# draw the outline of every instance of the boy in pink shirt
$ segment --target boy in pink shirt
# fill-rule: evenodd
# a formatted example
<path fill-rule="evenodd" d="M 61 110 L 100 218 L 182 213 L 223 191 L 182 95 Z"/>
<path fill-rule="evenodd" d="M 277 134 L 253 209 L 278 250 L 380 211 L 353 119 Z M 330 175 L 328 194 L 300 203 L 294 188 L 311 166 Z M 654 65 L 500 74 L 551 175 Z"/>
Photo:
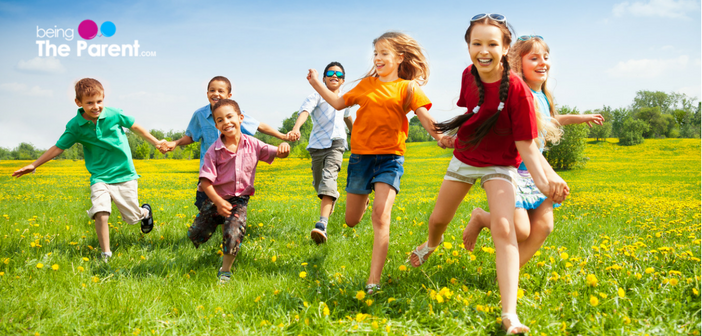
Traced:
<path fill-rule="evenodd" d="M 219 224 L 223 222 L 223 241 L 222 245 L 223 263 L 218 273 L 219 283 L 225 283 L 231 279 L 231 267 L 246 233 L 246 209 L 249 198 L 254 194 L 254 182 L 256 166 L 259 160 L 271 164 L 275 157 L 284 158 L 289 155 L 290 147 L 286 142 L 277 147 L 266 144 L 256 138 L 241 133 L 241 123 L 244 117 L 237 103 L 229 99 L 224 99 L 217 102 L 212 109 L 215 125 L 221 134 L 214 144 L 208 149 L 203 159 L 203 164 L 200 170 L 200 183 L 198 190 L 204 192 L 208 196 L 188 232 L 188 236 L 196 247 L 209 240 Z"/>

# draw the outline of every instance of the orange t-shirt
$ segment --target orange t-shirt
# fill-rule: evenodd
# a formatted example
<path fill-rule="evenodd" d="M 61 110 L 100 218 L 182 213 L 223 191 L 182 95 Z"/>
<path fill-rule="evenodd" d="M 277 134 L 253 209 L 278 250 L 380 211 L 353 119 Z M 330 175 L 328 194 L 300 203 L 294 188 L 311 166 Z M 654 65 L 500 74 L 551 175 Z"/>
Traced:
<path fill-rule="evenodd" d="M 410 81 L 401 79 L 391 82 L 382 82 L 376 77 L 366 77 L 361 80 L 356 87 L 343 95 L 346 106 L 361 105 L 356 114 L 351 137 L 351 152 L 355 154 L 367 154 L 372 155 L 385 154 L 404 155 L 409 126 L 406 115 L 409 111 L 403 110 L 403 104 L 407 91 L 407 87 Z M 410 106 L 412 111 L 422 107 L 430 109 L 432 104 L 420 88 L 415 85 Z"/>

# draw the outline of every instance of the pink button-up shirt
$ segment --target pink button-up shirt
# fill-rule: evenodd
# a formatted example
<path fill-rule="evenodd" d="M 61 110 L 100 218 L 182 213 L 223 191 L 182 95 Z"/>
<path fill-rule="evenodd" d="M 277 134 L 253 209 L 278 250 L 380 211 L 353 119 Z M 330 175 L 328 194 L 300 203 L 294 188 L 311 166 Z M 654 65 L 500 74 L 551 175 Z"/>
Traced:
<path fill-rule="evenodd" d="M 249 195 L 254 195 L 254 182 L 256 167 L 259 160 L 270 164 L 276 156 L 277 151 L 277 147 L 265 143 L 253 137 L 243 134 L 242 133 L 237 152 L 233 153 L 225 147 L 221 135 L 207 151 L 203 159 L 204 163 L 200 170 L 199 177 L 211 181 L 214 188 L 218 195 L 225 199 L 236 196 Z M 199 185 L 198 190 L 203 191 Z"/>

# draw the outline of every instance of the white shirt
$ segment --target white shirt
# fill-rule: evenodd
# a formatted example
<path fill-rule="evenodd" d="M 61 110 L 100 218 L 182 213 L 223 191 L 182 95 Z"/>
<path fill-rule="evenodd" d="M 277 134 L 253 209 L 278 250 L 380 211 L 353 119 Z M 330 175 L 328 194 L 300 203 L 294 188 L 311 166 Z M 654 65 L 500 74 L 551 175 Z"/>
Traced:
<path fill-rule="evenodd" d="M 313 127 L 310 136 L 307 148 L 321 149 L 330 148 L 332 144 L 332 140 L 342 139 L 346 144 L 346 134 L 344 118 L 350 116 L 350 107 L 340 111 L 336 110 L 325 101 L 319 94 L 315 92 L 307 97 L 300 108 L 298 113 L 305 111 L 309 112 L 313 122 Z"/>

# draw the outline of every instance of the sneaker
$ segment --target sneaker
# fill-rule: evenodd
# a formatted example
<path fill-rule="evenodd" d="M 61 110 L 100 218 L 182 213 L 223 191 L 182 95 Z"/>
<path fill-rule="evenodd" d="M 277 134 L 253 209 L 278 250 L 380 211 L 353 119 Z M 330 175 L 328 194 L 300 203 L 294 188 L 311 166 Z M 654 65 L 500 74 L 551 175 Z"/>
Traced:
<path fill-rule="evenodd" d="M 326 225 L 325 224 L 321 222 L 316 222 L 315 227 L 311 232 L 311 238 L 318 244 L 325 243 L 327 239 L 326 229 Z"/>
<path fill-rule="evenodd" d="M 145 203 L 141 207 L 148 210 L 149 216 L 141 220 L 141 231 L 145 234 L 146 234 L 152 231 L 154 225 L 152 209 L 150 205 Z"/>
<path fill-rule="evenodd" d="M 101 252 L 101 260 L 105 262 L 108 262 L 112 256 L 112 253 Z"/>
<path fill-rule="evenodd" d="M 221 268 L 220 268 L 217 274 L 218 279 L 220 284 L 224 284 L 230 281 L 232 274 L 232 273 L 228 271 L 226 272 L 221 270 Z"/>

